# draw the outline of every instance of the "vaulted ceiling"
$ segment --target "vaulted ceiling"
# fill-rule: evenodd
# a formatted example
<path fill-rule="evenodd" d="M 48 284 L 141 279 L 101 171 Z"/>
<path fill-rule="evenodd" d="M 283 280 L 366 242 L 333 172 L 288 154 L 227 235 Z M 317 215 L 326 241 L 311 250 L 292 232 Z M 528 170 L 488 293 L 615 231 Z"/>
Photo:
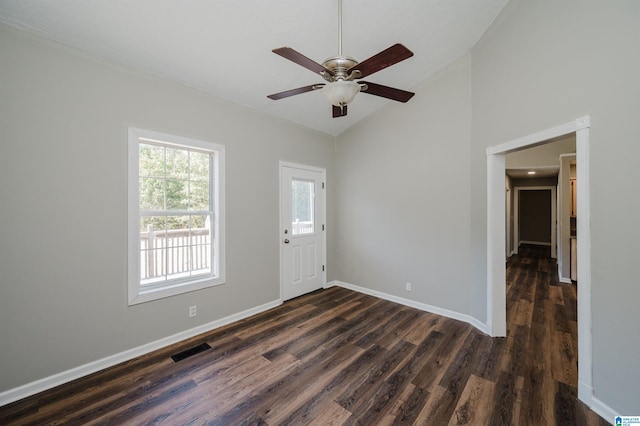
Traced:
<path fill-rule="evenodd" d="M 321 77 L 271 52 L 274 48 L 289 46 L 319 63 L 338 54 L 338 0 L 127 0 L 0 0 L 0 22 L 33 32 L 88 53 L 98 58 L 137 69 L 191 87 L 244 106 L 332 135 L 337 135 L 377 110 L 396 102 L 360 93 L 349 107 L 347 117 L 332 118 L 330 103 L 317 90 L 277 101 L 267 99 L 266 95 L 323 81 Z M 401 43 L 414 52 L 415 56 L 366 78 L 376 83 L 411 91 L 423 81 L 472 48 L 508 0 L 343 0 L 343 54 L 362 61 L 396 43 Z"/>

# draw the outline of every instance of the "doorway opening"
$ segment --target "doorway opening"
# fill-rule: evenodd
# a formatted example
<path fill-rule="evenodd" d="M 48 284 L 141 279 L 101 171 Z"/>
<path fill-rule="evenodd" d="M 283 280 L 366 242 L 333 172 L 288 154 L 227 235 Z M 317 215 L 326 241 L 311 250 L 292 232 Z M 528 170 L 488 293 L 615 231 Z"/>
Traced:
<path fill-rule="evenodd" d="M 539 245 L 550 246 L 550 257 L 556 259 L 556 216 L 557 208 L 556 187 L 552 186 L 543 186 L 521 187 L 516 186 L 514 199 L 513 230 L 514 238 L 513 251 L 517 254 L 521 244 Z"/>
<path fill-rule="evenodd" d="M 576 133 L 576 161 L 581 166 L 577 168 L 577 179 L 580 184 L 577 188 L 577 208 L 580 214 L 577 218 L 577 232 L 580 237 L 577 248 L 578 264 L 578 299 L 577 303 L 578 319 L 578 398 L 590 407 L 593 395 L 591 364 L 592 359 L 591 340 L 591 296 L 590 245 L 589 176 L 589 142 L 590 116 L 585 116 L 574 121 L 505 143 L 489 147 L 486 151 L 487 157 L 487 328 L 492 336 L 506 336 L 506 274 L 504 258 L 506 250 L 506 226 L 505 173 L 506 169 L 505 155 L 511 152 L 540 145 L 551 139 L 572 133 Z"/>

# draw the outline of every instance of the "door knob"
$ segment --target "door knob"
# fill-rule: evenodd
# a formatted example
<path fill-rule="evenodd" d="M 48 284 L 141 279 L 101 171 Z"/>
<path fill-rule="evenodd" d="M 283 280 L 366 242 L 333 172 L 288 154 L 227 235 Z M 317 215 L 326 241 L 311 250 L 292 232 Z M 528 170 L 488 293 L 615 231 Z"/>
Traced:
<path fill-rule="evenodd" d="M 289 242 L 289 239 L 285 239 L 284 242 L 285 244 L 289 244 L 290 240 Z"/>

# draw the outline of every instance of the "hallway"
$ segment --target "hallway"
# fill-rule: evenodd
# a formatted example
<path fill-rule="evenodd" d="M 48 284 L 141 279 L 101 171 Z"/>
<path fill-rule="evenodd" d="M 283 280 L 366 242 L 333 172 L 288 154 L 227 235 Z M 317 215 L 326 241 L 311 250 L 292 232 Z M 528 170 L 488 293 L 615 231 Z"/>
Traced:
<path fill-rule="evenodd" d="M 522 245 L 518 254 L 509 258 L 507 265 L 507 352 L 511 364 L 508 370 L 516 375 L 514 407 L 519 413 L 520 424 L 543 424 L 543 418 L 550 424 L 597 424 L 601 419 L 577 400 L 577 311 L 576 284 L 558 283 L 556 261 L 550 257 L 550 247 Z"/>

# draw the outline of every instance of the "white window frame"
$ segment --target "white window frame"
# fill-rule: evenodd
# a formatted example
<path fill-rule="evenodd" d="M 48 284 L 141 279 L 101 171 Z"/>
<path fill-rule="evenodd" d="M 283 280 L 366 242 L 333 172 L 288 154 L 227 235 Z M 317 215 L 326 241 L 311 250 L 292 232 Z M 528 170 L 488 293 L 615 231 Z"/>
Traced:
<path fill-rule="evenodd" d="M 128 132 L 128 305 L 133 305 L 218 285 L 225 283 L 225 149 L 224 145 L 137 128 L 129 127 Z M 162 285 L 155 285 L 151 287 L 145 287 L 141 286 L 140 261 L 140 220 L 139 197 L 139 145 L 141 141 L 151 141 L 167 146 L 205 151 L 213 154 L 210 175 L 210 206 L 213 212 L 212 229 L 212 246 L 213 254 L 211 274 L 202 275 L 165 281 Z"/>

